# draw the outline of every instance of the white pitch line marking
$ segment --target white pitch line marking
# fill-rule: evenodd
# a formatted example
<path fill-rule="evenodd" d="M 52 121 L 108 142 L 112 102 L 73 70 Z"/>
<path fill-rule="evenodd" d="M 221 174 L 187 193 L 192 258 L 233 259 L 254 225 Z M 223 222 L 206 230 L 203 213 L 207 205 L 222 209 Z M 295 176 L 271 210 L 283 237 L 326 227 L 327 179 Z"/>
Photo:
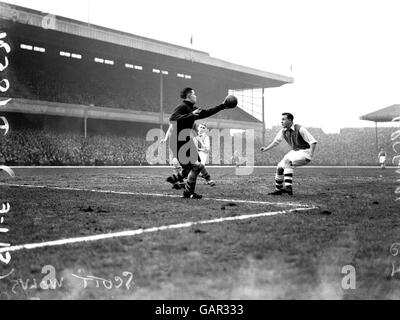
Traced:
<path fill-rule="evenodd" d="M 148 233 L 152 233 L 166 230 L 188 228 L 197 225 L 220 223 L 228 221 L 234 221 L 271 216 L 299 211 L 308 211 L 318 208 L 316 207 L 308 207 L 306 208 L 299 208 L 279 211 L 245 215 L 205 220 L 194 222 L 189 222 L 178 224 L 169 225 L 144 229 L 130 230 L 112 233 L 81 237 L 70 238 L 38 243 L 32 243 L 28 244 L 11 246 L 6 248 L 0 248 L 0 253 L 20 251 L 24 249 L 29 250 L 38 248 L 51 247 L 77 243 L 94 241 L 114 238 L 127 237 Z"/>
<path fill-rule="evenodd" d="M 179 198 L 183 197 L 180 195 L 161 194 L 151 193 L 145 193 L 129 192 L 119 191 L 105 190 L 85 189 L 81 188 L 63 187 L 52 186 L 30 185 L 26 184 L 22 185 L 16 184 L 0 183 L 0 185 L 6 186 L 28 188 L 36 188 L 57 190 L 76 191 L 85 192 L 117 194 L 123 195 L 146 196 L 160 197 Z M 222 202 L 244 203 L 253 204 L 271 205 L 282 206 L 291 206 L 306 207 L 311 204 L 305 204 L 289 202 L 275 202 L 257 201 L 247 200 L 225 199 L 203 198 L 203 200 L 210 200 Z"/>

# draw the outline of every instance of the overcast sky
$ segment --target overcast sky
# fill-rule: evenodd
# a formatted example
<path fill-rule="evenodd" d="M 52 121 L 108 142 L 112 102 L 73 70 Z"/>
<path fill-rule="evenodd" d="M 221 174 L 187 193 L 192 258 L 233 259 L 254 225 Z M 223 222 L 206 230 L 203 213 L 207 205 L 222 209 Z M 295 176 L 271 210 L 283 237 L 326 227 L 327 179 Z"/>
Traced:
<path fill-rule="evenodd" d="M 372 126 L 370 122 L 359 120 L 360 115 L 400 102 L 400 0 L 278 0 L 248 0 L 244 1 L 228 0 L 146 0 L 142 1 L 112 0 L 7 0 L 7 2 L 38 10 L 116 29 L 159 40 L 190 47 L 190 39 L 193 34 L 193 48 L 207 52 L 214 57 L 250 67 L 294 77 L 296 83 L 266 90 L 266 126 L 279 125 L 281 113 L 286 111 L 294 113 L 296 122 L 308 127 L 321 127 L 327 132 L 333 132 L 344 127 Z"/>

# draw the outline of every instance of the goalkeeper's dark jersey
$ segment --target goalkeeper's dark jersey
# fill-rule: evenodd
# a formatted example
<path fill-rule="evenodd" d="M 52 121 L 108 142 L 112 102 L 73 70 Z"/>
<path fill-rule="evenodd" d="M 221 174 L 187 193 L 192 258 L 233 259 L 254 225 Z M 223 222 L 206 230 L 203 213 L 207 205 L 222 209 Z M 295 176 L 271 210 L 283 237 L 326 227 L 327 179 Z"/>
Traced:
<path fill-rule="evenodd" d="M 184 100 L 181 104 L 176 107 L 173 113 L 170 118 L 170 122 L 174 124 L 172 133 L 170 139 L 170 146 L 173 153 L 180 163 L 184 159 L 179 159 L 179 149 L 187 143 L 194 145 L 189 148 L 188 146 L 184 148 L 189 151 L 186 152 L 186 156 L 189 157 L 191 163 L 198 161 L 198 156 L 197 149 L 193 141 L 190 136 L 190 132 L 192 129 L 196 120 L 203 119 L 212 116 L 220 111 L 225 109 L 225 105 L 223 104 L 217 106 L 206 110 L 202 110 L 199 115 L 195 116 L 192 112 L 197 109 L 194 104 L 188 101 Z M 192 151 L 192 154 L 189 152 Z"/>

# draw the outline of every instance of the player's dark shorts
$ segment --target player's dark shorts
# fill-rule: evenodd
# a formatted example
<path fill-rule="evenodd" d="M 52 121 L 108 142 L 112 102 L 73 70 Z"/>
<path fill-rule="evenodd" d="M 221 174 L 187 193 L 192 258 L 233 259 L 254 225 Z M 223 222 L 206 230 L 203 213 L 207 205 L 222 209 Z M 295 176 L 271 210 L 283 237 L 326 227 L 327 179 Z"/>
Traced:
<path fill-rule="evenodd" d="M 192 141 L 189 141 L 190 145 L 190 147 L 186 146 L 185 149 L 187 150 L 185 155 L 179 152 L 180 148 L 184 146 L 188 142 L 185 142 L 179 143 L 177 148 L 173 145 L 175 144 L 170 145 L 171 150 L 173 155 L 173 157 L 177 158 L 177 159 L 181 166 L 183 170 L 188 171 L 188 172 L 192 169 L 193 165 L 197 162 L 201 162 L 200 156 L 199 155 L 197 149 Z"/>

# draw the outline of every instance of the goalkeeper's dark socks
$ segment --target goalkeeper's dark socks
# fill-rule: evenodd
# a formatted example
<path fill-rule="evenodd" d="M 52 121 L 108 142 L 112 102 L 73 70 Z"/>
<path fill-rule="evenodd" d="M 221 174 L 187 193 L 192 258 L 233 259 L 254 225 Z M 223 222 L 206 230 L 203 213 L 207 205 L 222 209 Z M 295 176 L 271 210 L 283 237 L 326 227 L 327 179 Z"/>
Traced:
<path fill-rule="evenodd" d="M 169 176 L 166 180 L 168 182 L 172 184 L 174 184 L 178 182 L 179 180 L 178 176 L 179 174 L 178 172 L 178 175 L 172 174 L 174 175 Z"/>

